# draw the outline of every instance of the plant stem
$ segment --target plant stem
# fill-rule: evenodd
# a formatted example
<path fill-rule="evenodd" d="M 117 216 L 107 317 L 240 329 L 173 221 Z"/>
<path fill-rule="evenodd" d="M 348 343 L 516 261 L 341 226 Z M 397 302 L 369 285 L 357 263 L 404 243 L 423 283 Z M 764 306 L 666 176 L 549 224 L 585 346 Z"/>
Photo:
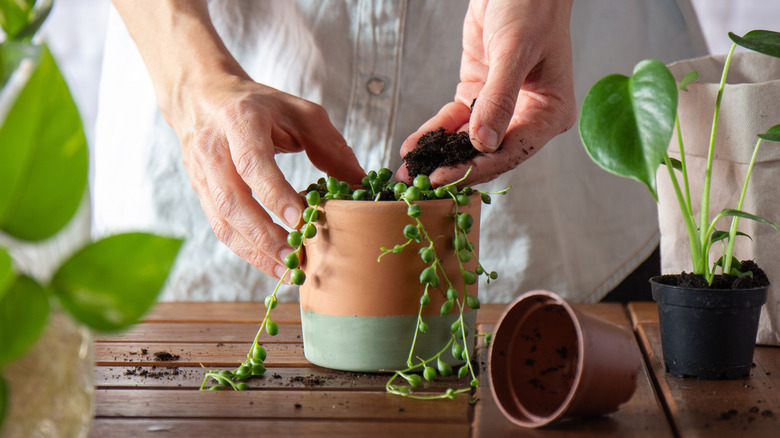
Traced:
<path fill-rule="evenodd" d="M 701 200 L 700 223 L 700 238 L 701 246 L 705 248 L 706 239 L 708 239 L 708 235 L 705 230 L 705 225 L 709 223 L 709 205 L 712 167 L 714 152 L 714 146 L 715 142 L 720 106 L 731 60 L 737 44 L 732 44 L 731 48 L 727 56 L 724 66 L 716 99 L 707 160 L 703 190 Z M 700 272 L 709 271 L 708 262 L 708 253 L 704 252 L 700 260 L 700 266 L 694 266 L 694 272 Z"/>
<path fill-rule="evenodd" d="M 724 260 L 722 268 L 723 274 L 728 274 L 731 272 L 731 268 L 733 256 L 733 252 L 739 218 L 738 216 L 733 216 L 731 226 L 729 231 L 728 244 L 724 254 Z M 748 184 L 762 139 L 759 137 L 754 149 L 745 179 L 739 200 L 736 209 L 741 211 L 746 194 Z"/>
<path fill-rule="evenodd" d="M 414 330 L 414 334 L 413 341 L 410 348 L 409 355 L 407 359 L 407 366 L 412 367 L 412 360 L 413 354 L 416 344 L 417 337 L 420 330 L 420 324 L 422 320 L 422 311 L 424 306 L 421 302 L 420 304 L 417 317 L 417 321 Z M 426 283 L 423 294 L 427 293 L 429 285 L 430 284 Z"/>
<path fill-rule="evenodd" d="M 692 263 L 695 270 L 697 262 L 701 258 L 702 248 L 701 243 L 697 235 L 697 227 L 692 215 L 692 212 L 686 208 L 685 201 L 678 182 L 669 156 L 665 152 L 664 157 L 664 161 L 669 174 L 684 221 L 688 234 Z M 685 175 L 685 170 L 682 174 Z"/>
<path fill-rule="evenodd" d="M 693 212 L 692 208 L 692 204 L 689 185 L 689 179 L 687 173 L 687 162 L 685 154 L 680 122 L 679 117 L 675 117 L 675 123 L 680 153 L 680 160 L 682 168 L 683 182 L 685 190 L 685 197 L 687 209 L 688 214 L 692 216 Z"/>

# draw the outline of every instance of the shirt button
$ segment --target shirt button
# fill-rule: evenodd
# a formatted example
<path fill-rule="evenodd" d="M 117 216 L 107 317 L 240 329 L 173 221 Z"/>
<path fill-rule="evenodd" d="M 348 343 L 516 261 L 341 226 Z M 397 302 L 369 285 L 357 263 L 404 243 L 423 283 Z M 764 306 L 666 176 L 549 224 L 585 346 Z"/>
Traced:
<path fill-rule="evenodd" d="M 384 80 L 376 77 L 371 77 L 367 82 L 367 88 L 370 94 L 374 95 L 378 95 L 382 94 L 386 87 Z"/>

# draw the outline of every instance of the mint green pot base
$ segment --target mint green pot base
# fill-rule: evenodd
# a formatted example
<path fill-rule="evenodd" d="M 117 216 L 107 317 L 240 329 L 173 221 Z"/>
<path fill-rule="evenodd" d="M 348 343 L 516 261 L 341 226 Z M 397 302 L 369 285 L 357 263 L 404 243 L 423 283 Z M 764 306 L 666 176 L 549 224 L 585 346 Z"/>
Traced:
<path fill-rule="evenodd" d="M 417 315 L 376 317 L 370 316 L 345 316 L 323 315 L 301 309 L 301 318 L 304 346 L 304 353 L 307 360 L 316 365 L 337 370 L 360 372 L 373 372 L 407 369 L 406 363 L 417 323 Z M 458 318 L 458 314 L 422 316 L 429 327 L 428 333 L 418 333 L 413 359 L 413 363 L 420 363 L 418 357 L 426 360 L 434 356 L 446 345 L 450 338 L 450 326 Z M 468 330 L 468 351 L 473 354 L 476 319 L 476 311 L 466 311 L 463 316 Z M 440 357 L 451 365 L 456 365 L 464 361 L 453 359 L 449 349 Z"/>

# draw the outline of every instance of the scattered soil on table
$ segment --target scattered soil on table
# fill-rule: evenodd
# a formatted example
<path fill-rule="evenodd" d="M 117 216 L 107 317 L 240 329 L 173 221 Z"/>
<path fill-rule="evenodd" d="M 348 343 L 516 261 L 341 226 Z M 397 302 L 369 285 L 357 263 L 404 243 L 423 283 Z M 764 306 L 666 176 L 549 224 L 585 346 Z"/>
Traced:
<path fill-rule="evenodd" d="M 467 162 L 477 156 L 482 154 L 473 147 L 467 131 L 447 133 L 442 127 L 424 134 L 418 139 L 418 147 L 403 157 L 407 166 L 409 175 L 413 177 L 420 174 L 429 175 L 439 167 L 450 166 Z"/>
<path fill-rule="evenodd" d="M 289 385 L 302 384 L 307 387 L 323 386 L 325 379 L 318 376 L 296 376 L 289 378 Z"/>
<path fill-rule="evenodd" d="M 735 418 L 747 416 L 747 421 L 752 422 L 759 418 L 768 419 L 776 417 L 772 410 L 766 409 L 763 410 L 757 406 L 753 406 L 746 411 L 742 413 L 735 409 L 730 410 L 721 412 L 718 418 L 718 420 L 726 421 Z"/>
<path fill-rule="evenodd" d="M 158 379 L 167 378 L 172 381 L 174 376 L 178 376 L 180 373 L 179 367 L 159 369 L 155 366 L 151 366 L 149 369 L 139 366 L 134 367 L 136 368 L 128 369 L 123 374 L 127 376 L 137 376 L 141 377 Z"/>
<path fill-rule="evenodd" d="M 701 274 L 686 273 L 671 275 L 664 275 L 660 277 L 659 282 L 663 284 L 689 288 L 733 289 L 747 289 L 768 286 L 770 281 L 764 271 L 752 260 L 741 262 L 743 272 L 750 271 L 754 274 L 751 276 L 740 277 L 731 275 L 715 275 L 712 285 L 708 285 L 707 281 Z"/>
<path fill-rule="evenodd" d="M 180 359 L 180 355 L 175 355 L 171 353 L 164 351 L 158 351 L 153 354 L 155 360 L 162 361 L 176 361 Z"/>

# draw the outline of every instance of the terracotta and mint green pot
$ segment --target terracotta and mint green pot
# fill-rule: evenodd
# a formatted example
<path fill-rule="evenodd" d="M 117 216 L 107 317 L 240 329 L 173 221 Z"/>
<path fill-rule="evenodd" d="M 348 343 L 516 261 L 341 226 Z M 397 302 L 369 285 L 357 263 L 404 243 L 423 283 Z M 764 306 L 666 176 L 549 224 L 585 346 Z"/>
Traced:
<path fill-rule="evenodd" d="M 516 425 L 529 428 L 538 428 L 564 418 L 595 416 L 615 411 L 623 403 L 630 399 L 635 390 L 638 372 L 641 366 L 641 358 L 633 335 L 629 330 L 572 307 L 558 295 L 548 291 L 532 291 L 521 296 L 503 312 L 496 327 L 489 355 L 489 371 L 492 393 L 501 412 Z"/>
<path fill-rule="evenodd" d="M 657 302 L 663 355 L 667 372 L 678 377 L 691 377 L 703 380 L 719 380 L 738 379 L 748 377 L 751 369 L 756 337 L 762 305 L 766 302 L 768 286 L 748 289 L 723 289 L 689 288 L 665 284 L 658 280 L 662 277 L 652 277 L 651 282 L 653 299 Z"/>
<path fill-rule="evenodd" d="M 421 271 L 427 266 L 417 253 L 423 244 L 413 242 L 400 253 L 385 255 L 379 262 L 380 248 L 404 243 L 403 228 L 415 220 L 407 216 L 407 204 L 402 201 L 368 201 L 326 200 L 320 205 L 317 236 L 307 242 L 305 257 L 306 283 L 300 287 L 301 318 L 305 357 L 314 364 L 329 368 L 351 371 L 372 371 L 404 369 L 416 328 L 421 296 L 425 287 L 419 281 Z M 419 201 L 422 213 L 419 218 L 434 241 L 437 254 L 444 260 L 443 266 L 447 277 L 463 295 L 464 285 L 453 247 L 455 206 L 451 199 Z M 428 332 L 419 334 L 415 346 L 415 356 L 432 357 L 447 343 L 450 337 L 450 326 L 458 317 L 458 306 L 448 315 L 440 316 L 440 308 L 446 299 L 446 283 L 440 272 L 441 282 L 437 289 L 429 289 L 431 304 L 422 309 L 423 319 L 429 326 Z M 468 236 L 478 254 L 480 205 L 479 196 L 472 196 L 470 205 L 458 207 L 460 212 L 470 213 L 475 220 Z M 469 351 L 473 351 L 473 337 L 476 321 L 476 311 L 467 309 L 463 316 L 470 334 Z M 477 261 L 473 259 L 464 266 L 473 271 Z M 443 358 L 453 364 L 458 363 L 448 352 Z M 477 284 L 468 286 L 470 294 L 477 295 Z"/>

